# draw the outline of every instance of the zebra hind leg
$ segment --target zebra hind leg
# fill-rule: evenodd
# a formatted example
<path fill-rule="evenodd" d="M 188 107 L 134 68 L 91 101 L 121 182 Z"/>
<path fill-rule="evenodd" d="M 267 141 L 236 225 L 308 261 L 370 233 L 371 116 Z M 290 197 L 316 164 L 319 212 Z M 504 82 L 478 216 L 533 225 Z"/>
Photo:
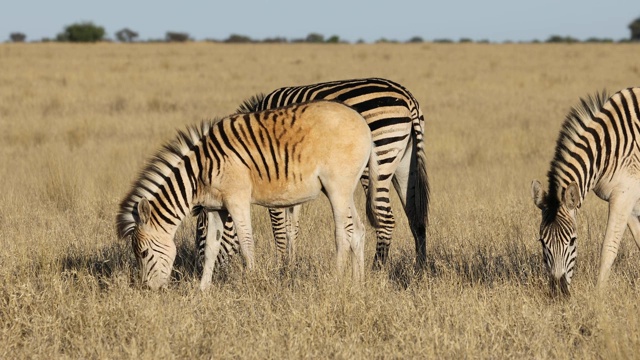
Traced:
<path fill-rule="evenodd" d="M 269 212 L 276 250 L 276 261 L 286 264 L 287 256 L 290 250 L 289 248 L 289 236 L 288 232 L 290 227 L 288 223 L 290 217 L 286 215 L 289 209 L 269 208 Z"/>
<path fill-rule="evenodd" d="M 299 216 L 301 208 L 301 205 L 297 205 L 286 209 L 285 213 L 286 219 L 286 249 L 285 258 L 283 263 L 288 266 L 290 266 L 294 263 L 295 259 L 295 248 L 298 236 L 299 228 Z"/>
<path fill-rule="evenodd" d="M 390 183 L 387 181 L 381 181 L 377 189 L 373 190 L 378 192 L 375 197 L 375 203 L 376 214 L 367 214 L 370 216 L 376 216 L 379 225 L 376 229 L 376 250 L 372 267 L 374 271 L 381 270 L 385 265 L 389 257 L 389 250 L 391 243 L 391 239 L 395 224 L 395 219 L 390 204 Z M 369 190 L 369 170 L 367 167 L 361 177 L 360 181 L 366 195 Z"/>
<path fill-rule="evenodd" d="M 410 152 L 406 153 L 396 170 L 393 179 L 393 184 L 398 194 L 403 206 L 415 242 L 416 258 L 415 266 L 417 271 L 422 271 L 426 266 L 426 242 L 427 244 L 426 231 L 428 214 L 429 188 L 424 162 L 418 158 L 420 154 L 417 155 L 415 145 Z"/>
<path fill-rule="evenodd" d="M 352 270 L 354 282 L 359 283 L 361 282 L 364 276 L 364 253 L 365 231 L 364 225 L 357 213 L 354 202 L 352 203 L 350 209 L 351 215 L 349 219 L 351 222 L 351 230 L 349 233 L 348 231 L 351 250 Z"/>

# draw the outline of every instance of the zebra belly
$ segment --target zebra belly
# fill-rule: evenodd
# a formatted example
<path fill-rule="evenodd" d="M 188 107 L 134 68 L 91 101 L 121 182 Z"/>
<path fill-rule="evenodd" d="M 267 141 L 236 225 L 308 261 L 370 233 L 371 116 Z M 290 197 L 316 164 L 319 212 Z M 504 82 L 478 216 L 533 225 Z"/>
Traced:
<path fill-rule="evenodd" d="M 315 199 L 319 194 L 322 188 L 321 183 L 317 180 L 303 182 L 279 184 L 270 184 L 266 186 L 253 187 L 252 196 L 252 203 L 263 206 L 274 207 L 287 207 L 303 203 Z"/>

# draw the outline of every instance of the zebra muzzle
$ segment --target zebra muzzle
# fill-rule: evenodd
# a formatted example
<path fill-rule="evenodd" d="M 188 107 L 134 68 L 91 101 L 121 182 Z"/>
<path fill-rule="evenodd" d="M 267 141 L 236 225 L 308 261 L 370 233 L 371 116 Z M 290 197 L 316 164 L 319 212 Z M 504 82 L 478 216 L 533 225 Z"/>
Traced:
<path fill-rule="evenodd" d="M 569 283 L 567 279 L 566 273 L 558 278 L 552 277 L 551 278 L 549 283 L 552 295 L 555 296 L 561 295 L 566 297 L 570 297 Z"/>

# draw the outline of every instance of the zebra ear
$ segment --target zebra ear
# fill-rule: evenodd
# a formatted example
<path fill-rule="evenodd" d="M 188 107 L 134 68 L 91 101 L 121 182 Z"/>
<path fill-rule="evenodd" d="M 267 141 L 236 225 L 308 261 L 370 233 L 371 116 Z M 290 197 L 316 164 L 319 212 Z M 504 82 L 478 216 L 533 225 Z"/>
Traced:
<path fill-rule="evenodd" d="M 139 220 L 138 221 L 138 225 L 145 224 L 149 221 L 151 212 L 150 205 L 147 199 L 146 198 L 142 198 L 138 203 L 137 207 Z"/>
<path fill-rule="evenodd" d="M 534 203 L 538 208 L 543 209 L 544 205 L 544 200 L 546 196 L 546 191 L 543 191 L 541 183 L 537 180 L 533 180 L 531 186 L 531 192 Z"/>
<path fill-rule="evenodd" d="M 573 210 L 580 207 L 580 192 L 578 186 L 575 182 L 571 182 L 565 191 L 564 196 L 564 203 L 568 209 Z"/>

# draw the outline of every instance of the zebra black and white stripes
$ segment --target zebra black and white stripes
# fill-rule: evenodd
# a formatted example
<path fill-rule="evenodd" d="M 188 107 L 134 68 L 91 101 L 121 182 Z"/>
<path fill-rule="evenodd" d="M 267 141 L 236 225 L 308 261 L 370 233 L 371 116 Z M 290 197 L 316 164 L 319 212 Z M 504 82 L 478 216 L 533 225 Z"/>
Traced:
<path fill-rule="evenodd" d="M 119 237 L 131 237 L 133 250 L 139 264 L 142 283 L 155 290 L 167 284 L 176 254 L 173 238 L 178 226 L 192 207 L 201 206 L 209 209 L 229 211 L 237 231 L 241 252 L 249 270 L 254 266 L 253 244 L 250 208 L 251 203 L 272 207 L 290 207 L 315 198 L 322 190 L 329 199 L 334 215 L 338 273 L 342 273 L 348 253 L 352 258 L 354 279 L 359 280 L 363 276 L 364 227 L 355 209 L 353 193 L 364 168 L 368 165 L 372 173 L 372 189 L 377 188 L 378 166 L 369 129 L 359 112 L 337 102 L 320 101 L 260 112 L 231 116 L 218 121 L 204 122 L 198 127 L 190 127 L 162 149 L 149 163 L 121 204 L 117 219 Z M 205 251 L 205 267 L 215 261 L 213 250 L 220 247 L 219 236 L 207 240 Z M 371 190 L 368 199 L 369 207 L 377 193 Z M 210 276 L 201 282 L 201 287 L 207 287 L 211 280 Z M 341 124 L 341 132 L 335 135 L 335 128 Z"/>
<path fill-rule="evenodd" d="M 350 106 L 356 110 L 367 120 L 374 142 L 374 150 L 380 161 L 380 183 L 375 203 L 377 220 L 380 226 L 376 229 L 377 243 L 373 267 L 379 267 L 387 261 L 395 220 L 390 204 L 390 190 L 393 184 L 403 205 L 414 238 L 416 250 L 416 263 L 420 267 L 426 263 L 426 228 L 428 217 L 429 189 L 423 140 L 424 130 L 424 118 L 418 103 L 409 91 L 402 86 L 389 80 L 378 78 L 365 78 L 327 82 L 309 85 L 280 88 L 266 95 L 258 95 L 246 101 L 238 111 L 242 113 L 249 113 L 307 101 L 322 99 L 339 101 Z M 279 253 L 289 260 L 293 258 L 295 240 L 298 232 L 298 208 L 289 210 L 279 209 L 270 209 L 272 228 Z M 236 248 L 233 244 L 234 230 L 223 233 L 224 251 Z M 369 171 L 365 170 L 361 181 L 366 191 L 369 181 Z M 224 229 L 231 229 L 233 225 L 227 222 Z M 204 248 L 200 247 L 199 252 L 202 256 Z M 196 213 L 202 209 L 196 209 Z"/>
<path fill-rule="evenodd" d="M 558 283 L 563 293 L 568 294 L 577 254 L 576 249 L 576 214 L 587 193 L 592 190 L 602 199 L 609 202 L 609 217 L 602 247 L 598 279 L 598 287 L 602 289 L 608 278 L 612 264 L 616 256 L 625 226 L 629 227 L 637 245 L 640 249 L 640 105 L 640 88 L 630 88 L 619 91 L 609 98 L 604 92 L 585 99 L 569 113 L 562 127 L 548 174 L 549 192 L 544 191 L 538 181 L 532 182 L 532 195 L 534 202 L 542 211 L 542 219 L 540 227 L 540 238 L 552 288 Z"/>

